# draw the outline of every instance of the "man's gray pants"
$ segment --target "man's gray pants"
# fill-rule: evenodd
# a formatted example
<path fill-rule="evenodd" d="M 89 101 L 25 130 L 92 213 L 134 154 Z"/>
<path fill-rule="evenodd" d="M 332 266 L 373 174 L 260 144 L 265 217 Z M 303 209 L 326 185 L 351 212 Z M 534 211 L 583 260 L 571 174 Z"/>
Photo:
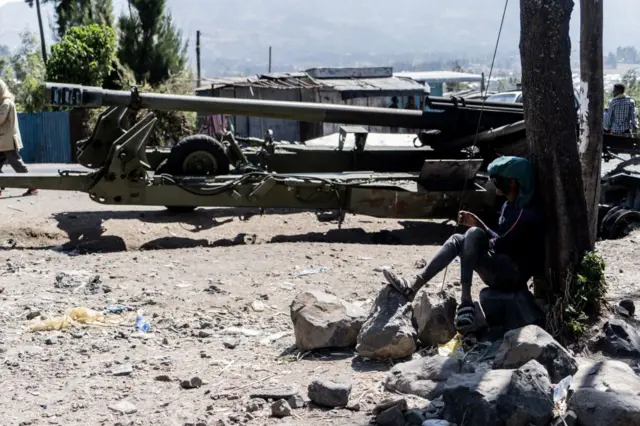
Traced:
<path fill-rule="evenodd" d="M 21 157 L 18 152 L 19 151 L 12 151 L 0 152 L 0 173 L 2 173 L 2 168 L 5 164 L 9 164 L 13 169 L 17 173 L 28 173 L 28 169 L 26 165 Z"/>

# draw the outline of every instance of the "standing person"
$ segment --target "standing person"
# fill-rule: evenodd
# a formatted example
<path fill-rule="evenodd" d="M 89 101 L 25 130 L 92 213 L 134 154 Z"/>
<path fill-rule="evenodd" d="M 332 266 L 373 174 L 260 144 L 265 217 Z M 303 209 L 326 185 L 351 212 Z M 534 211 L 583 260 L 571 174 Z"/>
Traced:
<path fill-rule="evenodd" d="M 463 333 L 470 330 L 475 322 L 475 311 L 471 293 L 472 278 L 474 270 L 487 286 L 493 289 L 509 292 L 514 292 L 527 289 L 527 280 L 541 272 L 544 262 L 544 228 L 542 218 L 532 204 L 534 192 L 534 177 L 529 161 L 519 157 L 500 157 L 487 166 L 490 177 L 497 189 L 498 195 L 505 195 L 507 199 L 502 208 L 498 229 L 494 232 L 473 213 L 461 211 L 458 219 L 460 224 L 469 227 L 465 234 L 453 234 L 434 256 L 429 264 L 411 281 L 397 276 L 388 270 L 383 271 L 386 280 L 397 290 L 403 294 L 411 301 L 419 290 L 459 256 L 461 260 L 461 280 L 462 294 L 455 321 L 456 328 Z"/>
<path fill-rule="evenodd" d="M 609 113 L 605 116 L 604 127 L 605 133 L 631 133 L 631 129 L 638 132 L 638 113 L 635 100 L 625 94 L 625 86 L 622 84 L 615 84 L 613 88 L 613 94 L 614 98 L 610 101 L 607 109 Z"/>
<path fill-rule="evenodd" d="M 14 98 L 8 87 L 4 81 L 0 78 L 0 174 L 2 166 L 7 163 L 18 173 L 28 173 L 28 169 L 21 157 L 19 152 L 23 147 L 18 123 L 17 114 Z M 33 195 L 37 194 L 37 189 L 31 188 L 24 195 Z"/>

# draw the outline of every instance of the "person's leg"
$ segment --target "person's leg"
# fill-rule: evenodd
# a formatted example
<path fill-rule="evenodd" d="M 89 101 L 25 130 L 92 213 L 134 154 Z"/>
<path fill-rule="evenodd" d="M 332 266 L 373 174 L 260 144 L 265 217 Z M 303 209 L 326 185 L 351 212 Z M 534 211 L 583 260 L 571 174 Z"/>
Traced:
<path fill-rule="evenodd" d="M 13 168 L 16 173 L 27 173 L 29 172 L 27 167 L 23 160 L 17 151 L 10 151 L 3 153 L 5 154 L 6 162 Z M 24 195 L 33 195 L 37 194 L 37 189 L 31 188 L 26 191 Z"/>
<path fill-rule="evenodd" d="M 405 278 L 398 277 L 390 271 L 386 270 L 382 272 L 386 279 L 392 286 L 412 300 L 415 295 L 423 286 L 444 269 L 458 256 L 463 257 L 466 244 L 475 245 L 479 243 L 479 233 L 484 234 L 484 232 L 477 228 L 470 228 L 464 235 L 460 234 L 455 234 L 450 237 L 434 256 L 429 263 L 416 277 L 412 283 Z M 477 258 L 477 254 L 473 254 L 476 251 L 467 246 L 467 256 L 469 261 L 461 262 L 464 271 L 462 276 L 470 276 L 473 272 L 473 257 Z M 469 243 L 466 242 L 469 237 Z"/>

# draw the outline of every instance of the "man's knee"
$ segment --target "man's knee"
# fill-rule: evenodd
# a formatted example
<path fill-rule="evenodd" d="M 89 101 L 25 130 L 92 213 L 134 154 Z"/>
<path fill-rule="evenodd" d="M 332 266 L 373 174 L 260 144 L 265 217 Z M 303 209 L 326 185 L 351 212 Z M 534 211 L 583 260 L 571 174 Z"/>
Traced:
<path fill-rule="evenodd" d="M 476 227 L 472 227 L 467 230 L 464 236 L 464 240 L 477 243 L 483 243 L 488 239 L 488 235 L 486 231 L 480 228 Z"/>

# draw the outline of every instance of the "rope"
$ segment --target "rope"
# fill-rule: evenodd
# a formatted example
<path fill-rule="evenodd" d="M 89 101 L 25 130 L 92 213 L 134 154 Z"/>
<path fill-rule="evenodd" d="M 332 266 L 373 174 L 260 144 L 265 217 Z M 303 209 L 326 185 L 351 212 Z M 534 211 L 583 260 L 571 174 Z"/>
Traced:
<path fill-rule="evenodd" d="M 496 42 L 486 87 L 481 107 L 476 131 L 474 137 L 473 145 L 469 151 L 468 158 L 467 177 L 471 169 L 471 162 L 474 150 L 477 144 L 477 140 L 481 126 L 483 113 L 485 108 L 486 98 L 492 75 L 503 28 L 506 14 L 509 2 L 509 0 L 505 0 L 505 3 Z M 457 215 L 456 216 L 456 221 L 462 208 L 467 190 L 467 179 L 465 182 L 461 196 Z M 448 268 L 448 264 L 445 269 L 441 289 L 441 293 L 444 289 Z M 457 223 L 456 231 L 461 226 Z"/>

